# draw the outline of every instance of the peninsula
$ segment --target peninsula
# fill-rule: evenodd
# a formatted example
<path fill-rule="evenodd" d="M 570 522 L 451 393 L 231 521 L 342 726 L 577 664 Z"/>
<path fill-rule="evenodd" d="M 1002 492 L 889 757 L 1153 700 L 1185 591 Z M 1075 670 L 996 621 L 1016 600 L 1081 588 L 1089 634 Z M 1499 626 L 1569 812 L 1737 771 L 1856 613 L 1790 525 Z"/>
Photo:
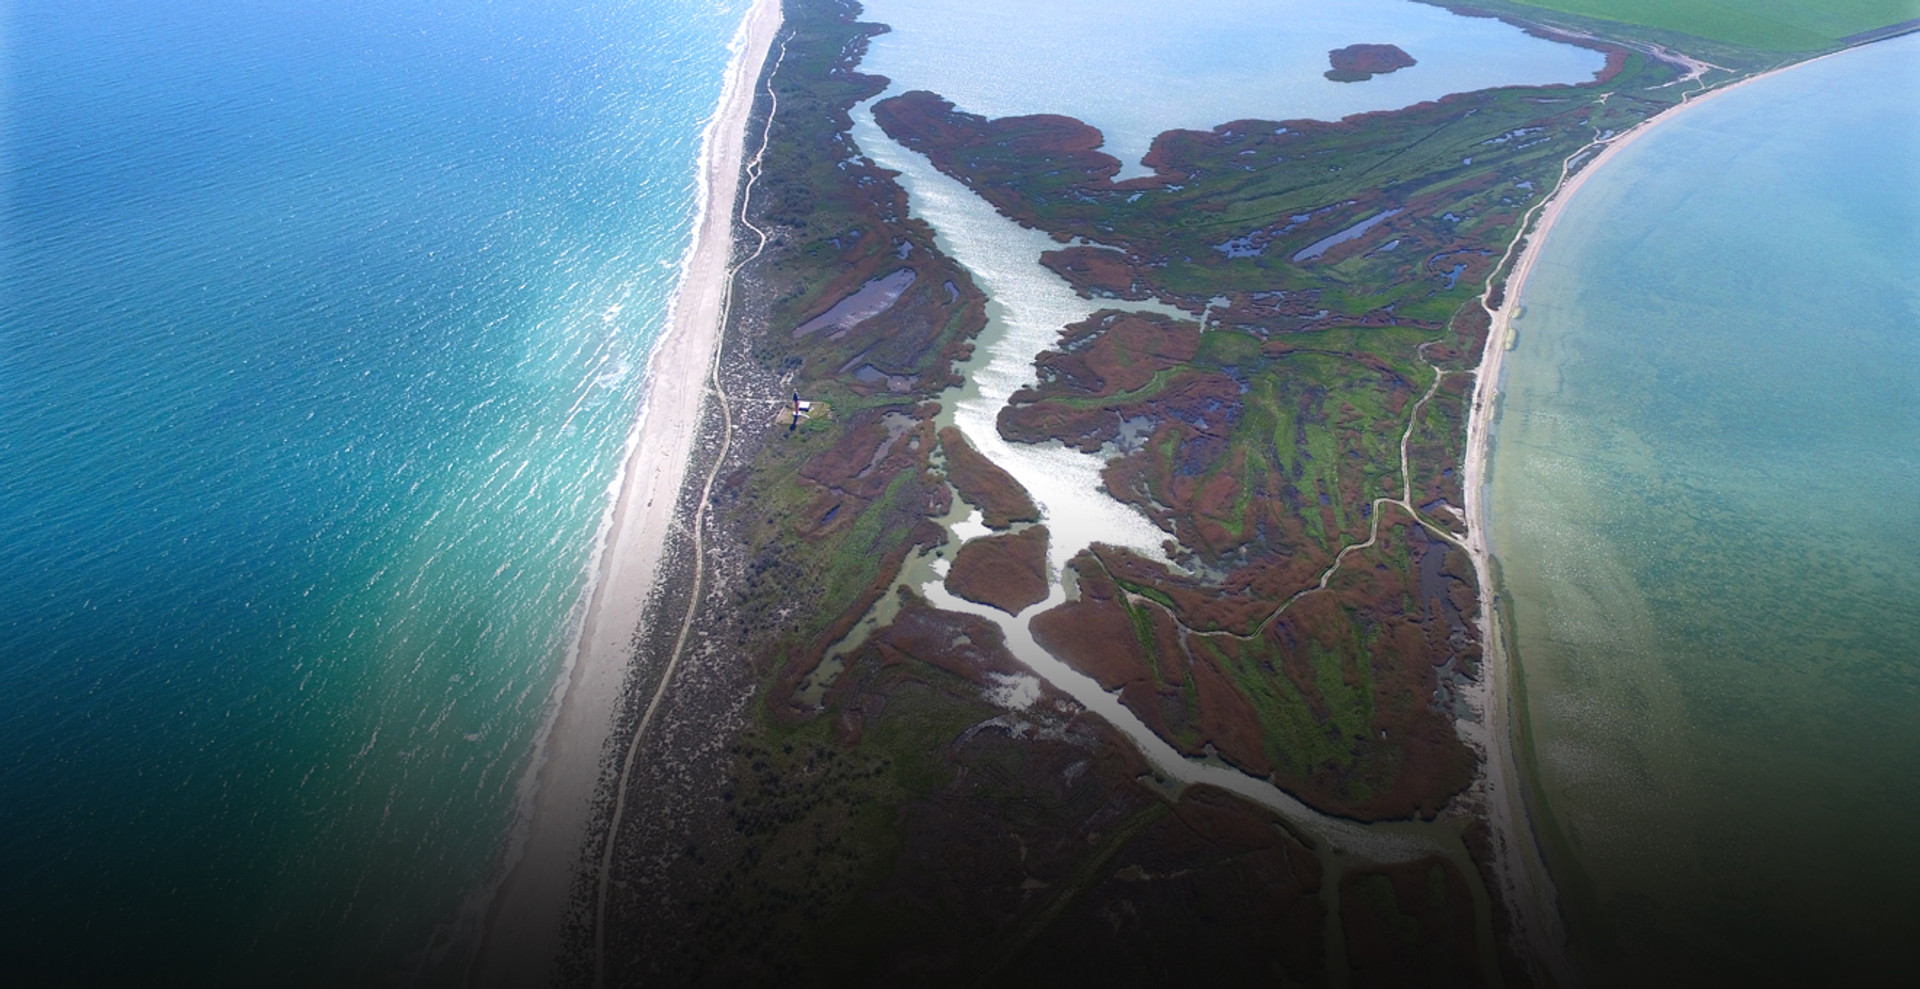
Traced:
<path fill-rule="evenodd" d="M 1057 114 L 989 119 L 930 91 L 893 92 L 861 62 L 882 27 L 846 0 L 790 0 L 746 129 L 756 137 L 735 225 L 736 268 L 700 446 L 668 545 L 680 561 L 650 598 L 566 937 L 562 977 L 583 982 L 791 982 L 1178 977 L 1358 985 L 1559 983 L 1568 974 L 1554 904 L 1524 820 L 1476 490 L 1506 305 L 1552 195 L 1647 121 L 1702 92 L 1786 60 L 1733 47 L 1497 4 L 1526 31 L 1600 53 L 1592 81 L 1477 91 L 1339 120 L 1240 120 L 1162 134 L 1132 179 L 1089 123 Z M 1058 329 L 984 436 L 955 424 L 1000 333 L 989 292 L 914 198 L 932 180 L 881 165 L 876 139 L 894 141 L 1007 219 L 1051 238 L 1040 262 L 1088 303 L 1089 316 Z M 1066 519 L 990 452 L 1008 446 L 1098 456 L 1103 489 L 1165 537 L 1159 546 L 1063 543 Z M 1373 74 L 1413 63 L 1398 48 L 1336 51 L 1334 69 Z M 832 410 L 788 425 L 775 414 L 795 393 Z"/>

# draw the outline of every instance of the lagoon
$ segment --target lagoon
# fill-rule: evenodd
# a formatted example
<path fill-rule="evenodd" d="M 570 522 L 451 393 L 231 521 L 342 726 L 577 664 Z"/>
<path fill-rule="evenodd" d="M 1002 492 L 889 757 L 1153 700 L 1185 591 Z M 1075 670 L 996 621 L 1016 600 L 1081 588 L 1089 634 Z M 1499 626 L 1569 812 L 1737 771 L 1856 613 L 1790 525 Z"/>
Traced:
<path fill-rule="evenodd" d="M 895 94 L 920 88 L 940 93 L 963 111 L 993 117 L 1043 113 L 1071 114 L 1103 131 L 1106 151 L 1122 161 L 1121 177 L 1149 174 L 1139 163 L 1157 135 L 1172 128 L 1205 129 L 1240 119 L 1337 119 L 1351 114 L 1397 108 L 1459 92 L 1510 85 L 1587 82 L 1605 65 L 1599 52 L 1529 36 L 1520 29 L 1491 18 L 1471 18 L 1411 0 L 1354 0 L 1337 4 L 1308 0 L 1213 0 L 1175 5 L 1134 0 L 982 0 L 964 5 L 934 0 L 868 0 L 862 19 L 886 24 L 893 30 L 875 39 L 860 71 L 889 77 Z M 1356 43 L 1395 43 L 1419 64 L 1359 84 L 1326 80 L 1329 51 Z"/>

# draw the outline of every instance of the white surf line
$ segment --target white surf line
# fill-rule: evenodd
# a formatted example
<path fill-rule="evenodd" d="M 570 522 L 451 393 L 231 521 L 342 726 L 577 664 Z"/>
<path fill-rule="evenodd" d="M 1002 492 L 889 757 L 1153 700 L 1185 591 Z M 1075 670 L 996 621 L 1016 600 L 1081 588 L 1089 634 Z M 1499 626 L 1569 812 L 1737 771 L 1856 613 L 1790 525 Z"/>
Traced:
<path fill-rule="evenodd" d="M 750 99 L 779 21 L 777 3 L 759 0 L 727 43 L 730 56 L 716 107 L 704 124 L 695 168 L 696 194 L 691 241 L 679 259 L 679 280 L 667 308 L 665 329 L 649 349 L 645 383 L 608 494 L 608 505 L 593 539 L 577 613 L 570 619 L 569 642 L 516 790 L 515 815 L 500 864 L 490 879 L 471 896 L 449 937 L 457 944 L 475 932 L 458 965 L 464 982 L 475 986 L 520 985 L 546 981 L 559 954 L 573 882 L 590 862 L 594 824 L 593 797 L 600 789 L 633 653 L 633 640 L 662 568 L 672 504 L 682 490 L 704 390 L 701 380 L 664 372 L 694 365 L 716 346 L 717 332 L 700 318 L 716 312 L 721 288 L 713 279 L 730 257 L 731 217 L 747 129 L 740 96 Z M 430 944 L 425 965 L 434 966 L 447 949 Z"/>
<path fill-rule="evenodd" d="M 627 802 L 628 783 L 644 736 L 662 701 L 684 652 L 699 607 L 704 576 L 704 523 L 713 486 L 728 454 L 735 424 L 721 378 L 717 349 L 709 364 L 711 386 L 723 417 L 722 441 L 703 484 L 692 524 L 694 578 L 688 604 L 674 647 L 655 690 L 630 739 L 615 786 L 615 806 L 605 835 L 597 879 L 594 921 L 594 986 L 605 986 L 605 916 L 614 853 Z M 738 211 L 739 222 L 754 232 L 759 240 L 753 252 L 726 268 L 718 321 L 722 337 L 731 308 L 735 277 L 741 268 L 763 254 L 769 235 L 746 217 L 752 192 L 759 176 L 777 107 L 777 95 L 771 82 L 784 60 L 787 42 L 783 40 L 773 68 L 765 73 L 769 109 L 759 148 L 744 169 L 746 180 L 740 196 Z M 770 8 L 774 17 L 780 17 L 778 0 L 761 0 L 748 17 L 763 16 Z"/>

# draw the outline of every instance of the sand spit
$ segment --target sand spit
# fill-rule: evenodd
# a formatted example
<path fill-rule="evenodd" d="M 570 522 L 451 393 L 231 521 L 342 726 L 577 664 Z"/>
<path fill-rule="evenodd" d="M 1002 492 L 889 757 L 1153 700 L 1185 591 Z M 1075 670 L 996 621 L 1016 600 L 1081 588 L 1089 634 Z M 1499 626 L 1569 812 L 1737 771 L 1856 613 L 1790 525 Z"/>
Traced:
<path fill-rule="evenodd" d="M 1836 52 L 1748 77 L 1704 92 L 1689 93 L 1681 103 L 1611 138 L 1598 139 L 1567 159 L 1561 182 L 1539 208 L 1538 221 L 1525 225 L 1509 251 L 1517 249 L 1497 309 L 1489 307 L 1491 322 L 1476 375 L 1463 471 L 1468 532 L 1464 540 L 1481 590 L 1480 626 L 1488 666 L 1471 699 L 1486 716 L 1480 725 L 1461 725 L 1486 754 L 1482 786 L 1494 853 L 1492 867 L 1500 888 L 1493 892 L 1508 905 L 1517 927 L 1516 937 L 1563 987 L 1584 983 L 1571 960 L 1556 891 L 1546 866 L 1527 800 L 1526 778 L 1515 755 L 1515 733 L 1525 729 L 1514 721 L 1514 654 L 1505 640 L 1487 536 L 1489 521 L 1486 502 L 1492 423 L 1497 413 L 1504 358 L 1511 344 L 1513 316 L 1531 269 L 1567 202 L 1621 150 L 1690 107 L 1771 75 L 1840 53 Z M 1669 55 L 1668 59 L 1691 69 L 1687 79 L 1698 79 L 1707 65 Z M 1496 265 L 1483 304 L 1503 266 Z"/>
<path fill-rule="evenodd" d="M 732 252 L 732 224 L 756 84 L 782 19 L 780 0 L 756 0 L 732 42 L 733 55 L 719 106 L 704 132 L 699 164 L 701 199 L 691 248 L 685 256 L 667 327 L 650 358 L 643 402 L 628 438 L 628 453 L 615 482 L 613 505 L 599 540 L 580 631 L 549 706 L 551 720 L 522 784 L 521 808 L 510 850 L 484 907 L 485 926 L 466 980 L 477 985 L 544 985 L 561 943 L 562 925 L 612 723 L 633 654 L 636 631 L 660 575 L 666 542 L 693 450 L 710 367 L 716 357 Z"/>

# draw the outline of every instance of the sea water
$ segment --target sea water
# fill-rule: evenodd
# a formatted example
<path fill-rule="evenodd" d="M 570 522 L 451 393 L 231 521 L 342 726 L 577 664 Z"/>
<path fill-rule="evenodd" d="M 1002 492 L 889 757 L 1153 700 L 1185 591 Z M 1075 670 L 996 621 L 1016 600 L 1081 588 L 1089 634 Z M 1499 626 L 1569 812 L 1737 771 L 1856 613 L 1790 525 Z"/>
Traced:
<path fill-rule="evenodd" d="M 577 618 L 588 562 L 693 219 L 698 132 L 715 105 L 743 0 L 495 3 L 79 0 L 7 7 L 0 102 L 0 682 L 0 921 L 9 977 L 31 981 L 351 981 L 402 972 L 496 868 L 527 761 Z"/>
<path fill-rule="evenodd" d="M 1621 152 L 1570 199 L 1522 293 L 1516 350 L 1509 355 L 1491 478 L 1491 535 L 1515 629 L 1543 833 L 1578 951 L 1605 984 L 1846 983 L 1906 966 L 1920 872 L 1913 825 L 1920 806 L 1920 346 L 1920 37 L 1906 37 L 1798 67 L 1689 108 Z"/>

